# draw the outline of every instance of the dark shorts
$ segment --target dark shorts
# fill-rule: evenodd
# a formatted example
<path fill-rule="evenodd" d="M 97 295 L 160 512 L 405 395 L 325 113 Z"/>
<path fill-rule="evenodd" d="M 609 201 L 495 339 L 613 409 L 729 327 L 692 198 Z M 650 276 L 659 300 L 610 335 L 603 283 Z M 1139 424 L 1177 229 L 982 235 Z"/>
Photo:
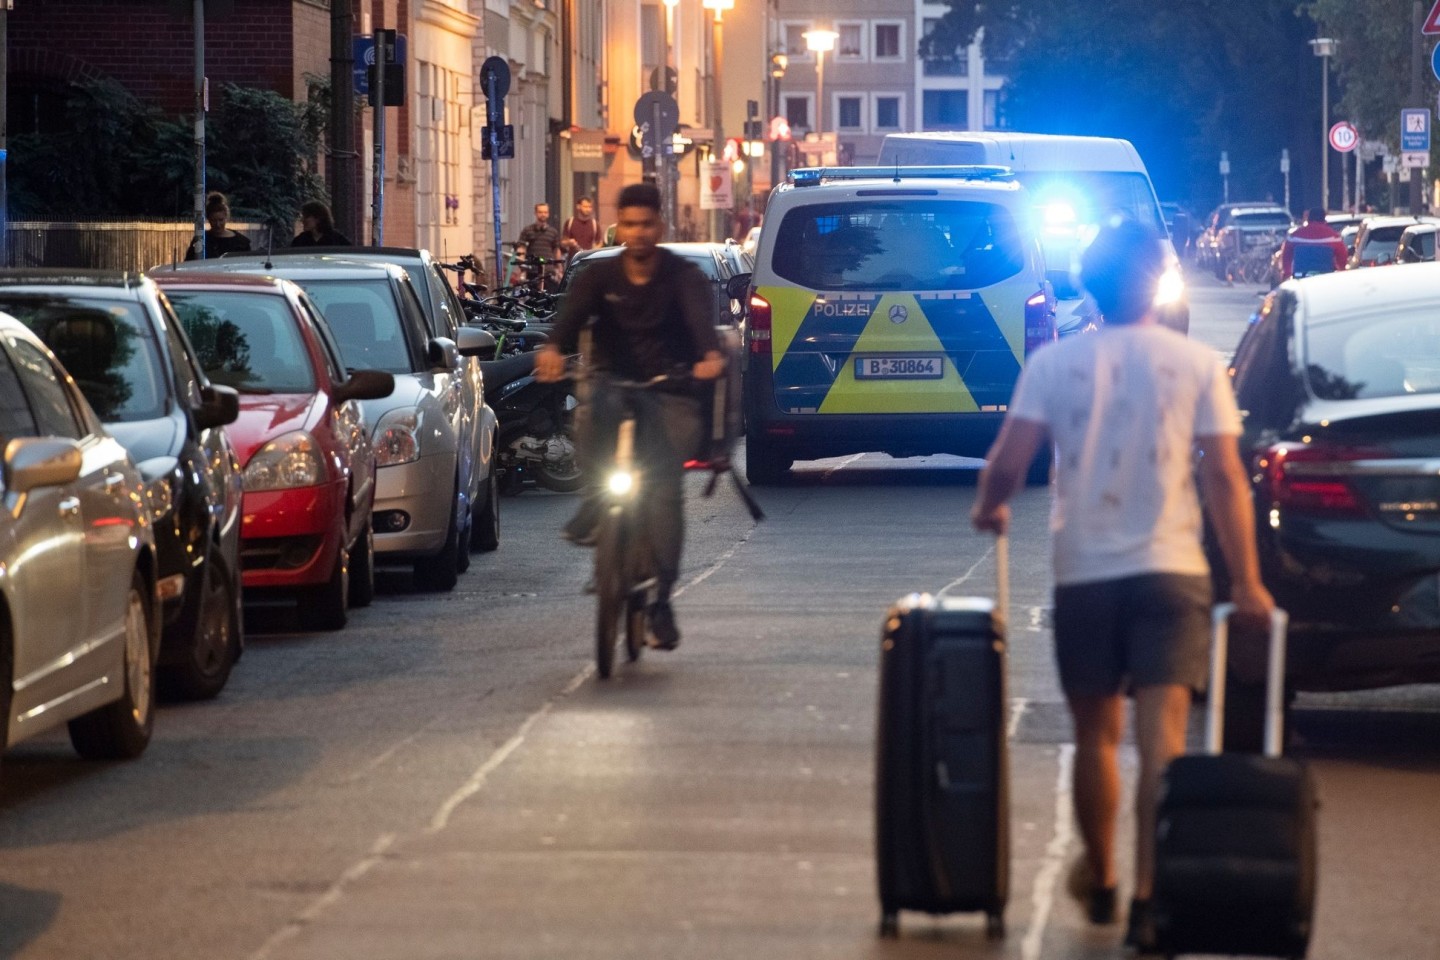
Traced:
<path fill-rule="evenodd" d="M 1211 587 L 1210 577 L 1173 574 L 1149 574 L 1055 588 L 1054 634 L 1061 686 L 1068 696 L 1109 696 L 1153 685 L 1183 685 L 1195 692 L 1204 688 L 1207 679 L 1210 629 Z"/>

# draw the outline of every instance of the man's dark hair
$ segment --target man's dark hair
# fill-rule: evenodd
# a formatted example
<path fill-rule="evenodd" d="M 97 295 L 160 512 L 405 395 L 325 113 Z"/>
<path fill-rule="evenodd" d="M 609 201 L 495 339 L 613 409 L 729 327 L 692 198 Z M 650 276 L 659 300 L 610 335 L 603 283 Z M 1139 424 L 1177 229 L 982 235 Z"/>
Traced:
<path fill-rule="evenodd" d="M 1306 217 L 1309 222 L 1326 223 L 1326 213 L 1323 207 L 1315 207 L 1307 211 Z"/>
<path fill-rule="evenodd" d="M 621 209 L 628 207 L 643 207 L 651 209 L 658 214 L 661 208 L 660 194 L 658 188 L 650 183 L 639 183 L 629 185 L 623 188 L 619 196 L 617 207 Z"/>
<path fill-rule="evenodd" d="M 1081 284 L 1095 300 L 1107 324 L 1127 324 L 1136 322 L 1152 308 L 1159 280 L 1166 266 L 1164 247 L 1154 231 L 1133 220 L 1117 217 L 1102 227 L 1081 257 Z"/>

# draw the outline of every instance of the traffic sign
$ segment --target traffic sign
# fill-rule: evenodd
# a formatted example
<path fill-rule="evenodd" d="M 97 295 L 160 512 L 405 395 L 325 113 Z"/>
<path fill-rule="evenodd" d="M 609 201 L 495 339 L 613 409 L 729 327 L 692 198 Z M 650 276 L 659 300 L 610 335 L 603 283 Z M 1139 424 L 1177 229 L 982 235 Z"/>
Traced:
<path fill-rule="evenodd" d="M 1402 153 L 1402 167 L 1409 169 L 1417 169 L 1424 168 L 1429 166 L 1429 151 L 1421 152 L 1406 152 Z"/>
<path fill-rule="evenodd" d="M 360 95 L 369 95 L 369 79 L 372 74 L 375 61 L 374 41 L 373 36 L 365 35 L 352 37 L 353 68 L 352 73 L 355 92 Z M 398 65 L 403 79 L 403 68 L 406 61 L 407 39 L 405 34 L 396 34 L 395 44 L 391 45 L 387 44 L 387 56 L 386 61 L 388 65 Z M 386 79 L 388 86 L 395 73 L 387 70 Z"/>
<path fill-rule="evenodd" d="M 1343 153 L 1349 152 L 1355 149 L 1360 139 L 1358 131 L 1353 125 L 1346 121 L 1342 121 L 1333 125 L 1329 132 L 1329 142 L 1332 148 Z"/>
<path fill-rule="evenodd" d="M 1431 61 L 1432 73 L 1440 80 L 1440 44 L 1432 52 Z"/>
<path fill-rule="evenodd" d="M 678 91 L 678 72 L 672 67 L 657 67 L 652 70 L 649 81 L 649 90 L 654 91 L 662 91 L 673 96 Z"/>
<path fill-rule="evenodd" d="M 492 95 L 490 80 L 494 80 L 493 96 L 501 98 L 507 95 L 511 82 L 511 73 L 508 63 L 505 58 L 498 56 L 490 56 L 483 62 L 480 73 L 481 91 L 488 97 Z"/>
<path fill-rule="evenodd" d="M 1431 139 L 1431 114 L 1428 108 L 1410 108 L 1401 110 L 1401 152 L 1429 152 Z"/>
<path fill-rule="evenodd" d="M 644 144 L 648 146 L 659 143 L 668 143 L 674 135 L 679 119 L 679 107 L 674 97 L 662 91 L 651 91 L 642 95 L 636 102 L 634 112 L 635 121 L 644 134 Z"/>
<path fill-rule="evenodd" d="M 1425 35 L 1435 35 L 1440 34 L 1440 0 L 1436 0 L 1422 25 L 1421 32 Z"/>

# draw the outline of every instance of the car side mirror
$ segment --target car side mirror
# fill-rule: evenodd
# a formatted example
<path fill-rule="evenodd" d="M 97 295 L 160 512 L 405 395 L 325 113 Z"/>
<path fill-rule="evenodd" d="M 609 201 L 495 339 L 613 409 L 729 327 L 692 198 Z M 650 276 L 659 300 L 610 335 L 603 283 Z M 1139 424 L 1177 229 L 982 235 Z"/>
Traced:
<path fill-rule="evenodd" d="M 750 284 L 753 275 L 749 272 L 733 275 L 726 283 L 726 292 L 728 297 L 733 300 L 743 301 L 747 298 Z"/>
<path fill-rule="evenodd" d="M 353 400 L 366 400 L 379 399 L 390 396 L 394 392 L 395 383 L 394 376 L 389 372 L 370 369 L 352 371 L 350 378 L 332 388 L 332 399 L 338 404 Z"/>
<path fill-rule="evenodd" d="M 471 327 L 460 328 L 457 337 L 457 346 L 459 354 L 464 357 L 473 357 L 486 361 L 494 359 L 498 348 L 498 344 L 494 336 L 487 331 Z"/>
<path fill-rule="evenodd" d="M 459 352 L 455 341 L 444 337 L 435 337 L 428 342 L 426 354 L 427 362 L 431 370 L 439 372 L 451 372 L 459 363 Z"/>
<path fill-rule="evenodd" d="M 66 485 L 79 479 L 84 457 L 79 446 L 74 440 L 53 437 L 15 438 L 6 446 L 4 454 L 4 478 L 8 493 L 23 494 L 40 487 Z"/>
<path fill-rule="evenodd" d="M 202 430 L 227 425 L 235 422 L 239 415 L 239 403 L 238 392 L 230 387 L 212 384 L 201 388 L 201 403 L 193 412 L 197 427 Z"/>

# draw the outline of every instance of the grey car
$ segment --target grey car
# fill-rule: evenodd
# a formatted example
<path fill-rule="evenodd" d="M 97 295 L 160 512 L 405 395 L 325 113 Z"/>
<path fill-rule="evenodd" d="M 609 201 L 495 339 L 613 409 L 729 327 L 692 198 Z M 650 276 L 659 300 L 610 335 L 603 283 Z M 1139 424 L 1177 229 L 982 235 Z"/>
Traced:
<path fill-rule="evenodd" d="M 143 753 L 152 734 L 155 697 L 154 672 L 160 640 L 154 535 L 143 479 L 123 446 L 109 435 L 68 374 L 41 341 L 11 317 L 0 314 L 0 473 L 5 509 L 0 511 L 0 599 L 0 716 L 5 724 L 5 748 L 66 723 L 75 749 L 87 758 L 129 758 Z"/>
<path fill-rule="evenodd" d="M 494 419 L 475 423 L 481 414 L 466 405 L 466 379 L 461 357 L 482 356 L 494 349 L 494 339 L 483 331 L 461 327 L 455 339 L 431 336 L 421 302 L 406 270 L 393 264 L 325 257 L 228 258 L 178 265 L 170 269 L 256 273 L 289 279 L 299 284 L 322 312 L 340 347 L 344 364 L 353 369 L 379 369 L 395 375 L 395 391 L 387 398 L 363 401 L 365 423 L 372 425 L 377 467 L 377 487 L 373 515 L 377 563 L 413 562 L 417 586 L 422 590 L 449 591 L 469 565 L 473 506 L 494 494 Z"/>

